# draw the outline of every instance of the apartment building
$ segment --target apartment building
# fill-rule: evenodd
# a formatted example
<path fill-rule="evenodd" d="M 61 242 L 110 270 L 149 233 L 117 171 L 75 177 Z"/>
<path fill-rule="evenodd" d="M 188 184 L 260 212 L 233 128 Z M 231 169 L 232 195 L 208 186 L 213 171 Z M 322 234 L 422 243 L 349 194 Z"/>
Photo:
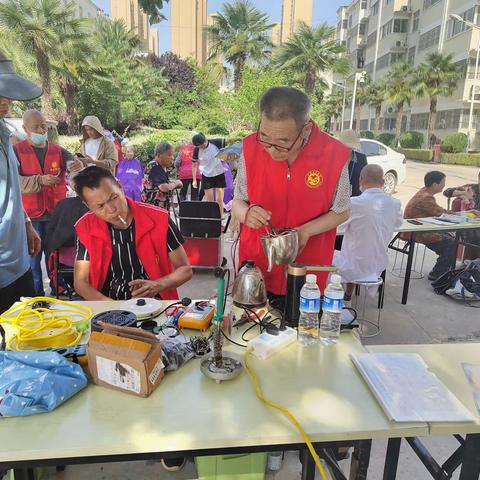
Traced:
<path fill-rule="evenodd" d="M 280 43 L 284 43 L 295 31 L 298 21 L 302 21 L 310 26 L 312 25 L 313 7 L 313 0 L 283 0 L 282 9 L 282 14 L 280 36 Z"/>
<path fill-rule="evenodd" d="M 473 23 L 480 24 L 478 0 L 353 0 L 349 5 L 340 7 L 337 12 L 337 39 L 345 45 L 348 51 L 348 56 L 358 71 L 365 70 L 373 80 L 382 78 L 396 62 L 406 62 L 415 68 L 424 61 L 431 52 L 450 53 L 463 74 L 452 97 L 446 98 L 439 97 L 435 133 L 440 139 L 449 133 L 458 132 L 468 133 L 468 127 L 475 69 L 476 52 L 480 41 L 480 32 L 449 16 L 454 13 Z M 402 121 L 402 131 L 411 130 L 426 132 L 429 114 L 429 99 L 416 99 L 406 108 Z M 394 132 L 396 123 L 396 107 L 385 103 L 382 108 L 381 127 L 382 132 Z M 374 114 L 373 109 L 366 106 L 362 108 L 360 131 L 373 130 Z M 474 99 L 473 129 L 480 127 L 480 81 Z M 480 150 L 480 135 L 476 135 L 472 147 Z M 350 122 L 344 121 L 344 128 L 348 128 Z M 350 118 L 350 113 L 347 109 L 345 119 Z"/>
<path fill-rule="evenodd" d="M 126 29 L 139 36 L 142 41 L 145 51 L 149 51 L 158 55 L 159 53 L 158 34 L 158 30 L 150 27 L 148 16 L 142 10 L 139 5 L 138 0 L 111 0 L 111 10 L 112 18 L 116 20 L 121 20 L 125 23 Z"/>

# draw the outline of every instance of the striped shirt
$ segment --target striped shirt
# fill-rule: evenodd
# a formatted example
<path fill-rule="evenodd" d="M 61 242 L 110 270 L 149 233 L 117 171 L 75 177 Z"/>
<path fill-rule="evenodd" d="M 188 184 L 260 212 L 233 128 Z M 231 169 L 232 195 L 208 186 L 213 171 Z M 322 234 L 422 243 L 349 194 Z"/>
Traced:
<path fill-rule="evenodd" d="M 108 225 L 110 234 L 112 241 L 112 258 L 102 292 L 105 295 L 115 300 L 126 300 L 131 298 L 131 292 L 128 283 L 135 279 L 148 279 L 148 276 L 136 252 L 135 241 L 135 227 L 133 219 L 131 225 L 126 229 L 116 229 L 112 225 Z M 172 252 L 182 245 L 184 241 L 182 236 L 174 222 L 169 218 L 169 226 L 167 234 L 167 253 Z M 89 253 L 83 244 L 77 238 L 76 260 L 85 261 L 90 261 Z"/>

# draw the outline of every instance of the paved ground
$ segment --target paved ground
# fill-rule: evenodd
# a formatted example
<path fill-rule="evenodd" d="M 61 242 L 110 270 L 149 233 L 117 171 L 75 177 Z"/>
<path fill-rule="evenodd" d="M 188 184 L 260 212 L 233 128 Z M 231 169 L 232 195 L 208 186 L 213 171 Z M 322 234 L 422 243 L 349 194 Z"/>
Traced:
<path fill-rule="evenodd" d="M 480 326 L 478 322 L 478 311 L 449 299 L 435 295 L 426 277 L 412 281 L 408 305 L 404 306 L 400 305 L 401 289 L 403 279 L 394 276 L 388 271 L 385 306 L 382 316 L 382 331 L 380 335 L 365 342 L 373 344 L 428 343 L 459 341 L 477 341 L 480 336 Z M 176 474 L 169 474 L 163 471 L 159 464 L 147 465 L 143 462 L 70 467 L 62 474 L 47 473 L 47 478 L 84 480 L 129 479 L 197 479 L 194 465 L 190 462 L 184 470 Z M 399 187 L 396 196 L 401 199 L 403 204 L 423 185 L 423 177 L 426 172 L 432 170 L 432 165 L 409 162 L 407 166 L 407 181 Z M 421 480 L 430 478 L 423 466 L 415 456 L 407 445 L 403 445 L 398 476 L 398 480 Z M 185 294 L 193 298 L 209 298 L 214 290 L 214 279 L 210 273 L 196 273 L 194 279 L 181 289 L 181 294 Z M 439 165 L 438 169 L 447 173 L 447 186 L 454 186 L 474 181 L 478 172 L 478 168 Z M 292 452 L 288 454 L 282 470 L 276 474 L 268 473 L 267 478 L 271 480 L 293 480 L 300 479 L 300 466 L 297 455 Z M 382 476 L 382 464 L 387 444 L 383 441 L 374 441 L 368 479 L 380 480 Z M 427 438 L 426 443 L 440 462 L 447 458 L 456 446 L 456 442 L 450 438 Z M 428 272 L 432 267 L 435 256 L 426 249 L 423 273 Z M 393 267 L 396 257 L 391 253 L 389 269 Z M 439 197 L 439 201 L 446 205 L 446 199 Z M 347 472 L 349 462 L 343 462 Z M 458 475 L 451 477 L 457 479 Z"/>

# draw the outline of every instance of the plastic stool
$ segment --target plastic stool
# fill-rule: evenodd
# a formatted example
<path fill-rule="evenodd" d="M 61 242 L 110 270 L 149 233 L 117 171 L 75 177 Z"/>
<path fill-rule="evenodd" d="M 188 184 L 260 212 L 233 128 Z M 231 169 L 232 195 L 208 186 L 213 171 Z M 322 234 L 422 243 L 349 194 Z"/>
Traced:
<path fill-rule="evenodd" d="M 357 311 L 358 316 L 357 319 L 360 325 L 359 332 L 361 338 L 369 338 L 377 336 L 381 330 L 380 324 L 384 298 L 385 286 L 382 278 L 381 277 L 376 281 L 360 281 L 354 282 L 355 288 L 355 295 L 352 307 Z M 378 312 L 376 321 L 366 319 L 366 311 L 368 291 L 368 287 L 377 287 L 381 290 L 379 293 L 380 297 L 376 307 Z M 357 308 L 360 296 L 363 296 L 363 297 L 361 314 Z M 367 330 L 369 325 L 374 330 L 372 334 Z M 363 289 L 363 295 L 362 294 L 362 287 Z"/>

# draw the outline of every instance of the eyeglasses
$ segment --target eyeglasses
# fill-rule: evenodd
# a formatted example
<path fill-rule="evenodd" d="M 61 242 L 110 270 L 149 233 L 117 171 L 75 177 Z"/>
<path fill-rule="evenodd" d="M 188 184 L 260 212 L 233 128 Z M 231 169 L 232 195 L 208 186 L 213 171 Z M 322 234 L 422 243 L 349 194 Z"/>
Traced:
<path fill-rule="evenodd" d="M 261 139 L 260 138 L 260 132 L 259 130 L 260 126 L 260 122 L 257 129 L 256 137 L 256 141 L 264 146 L 264 147 L 269 148 L 273 148 L 280 152 L 285 153 L 287 153 L 291 151 L 294 147 L 301 135 L 304 129 L 310 122 L 307 122 L 307 123 L 303 125 L 293 143 L 288 147 L 278 145 L 267 142 Z"/>

